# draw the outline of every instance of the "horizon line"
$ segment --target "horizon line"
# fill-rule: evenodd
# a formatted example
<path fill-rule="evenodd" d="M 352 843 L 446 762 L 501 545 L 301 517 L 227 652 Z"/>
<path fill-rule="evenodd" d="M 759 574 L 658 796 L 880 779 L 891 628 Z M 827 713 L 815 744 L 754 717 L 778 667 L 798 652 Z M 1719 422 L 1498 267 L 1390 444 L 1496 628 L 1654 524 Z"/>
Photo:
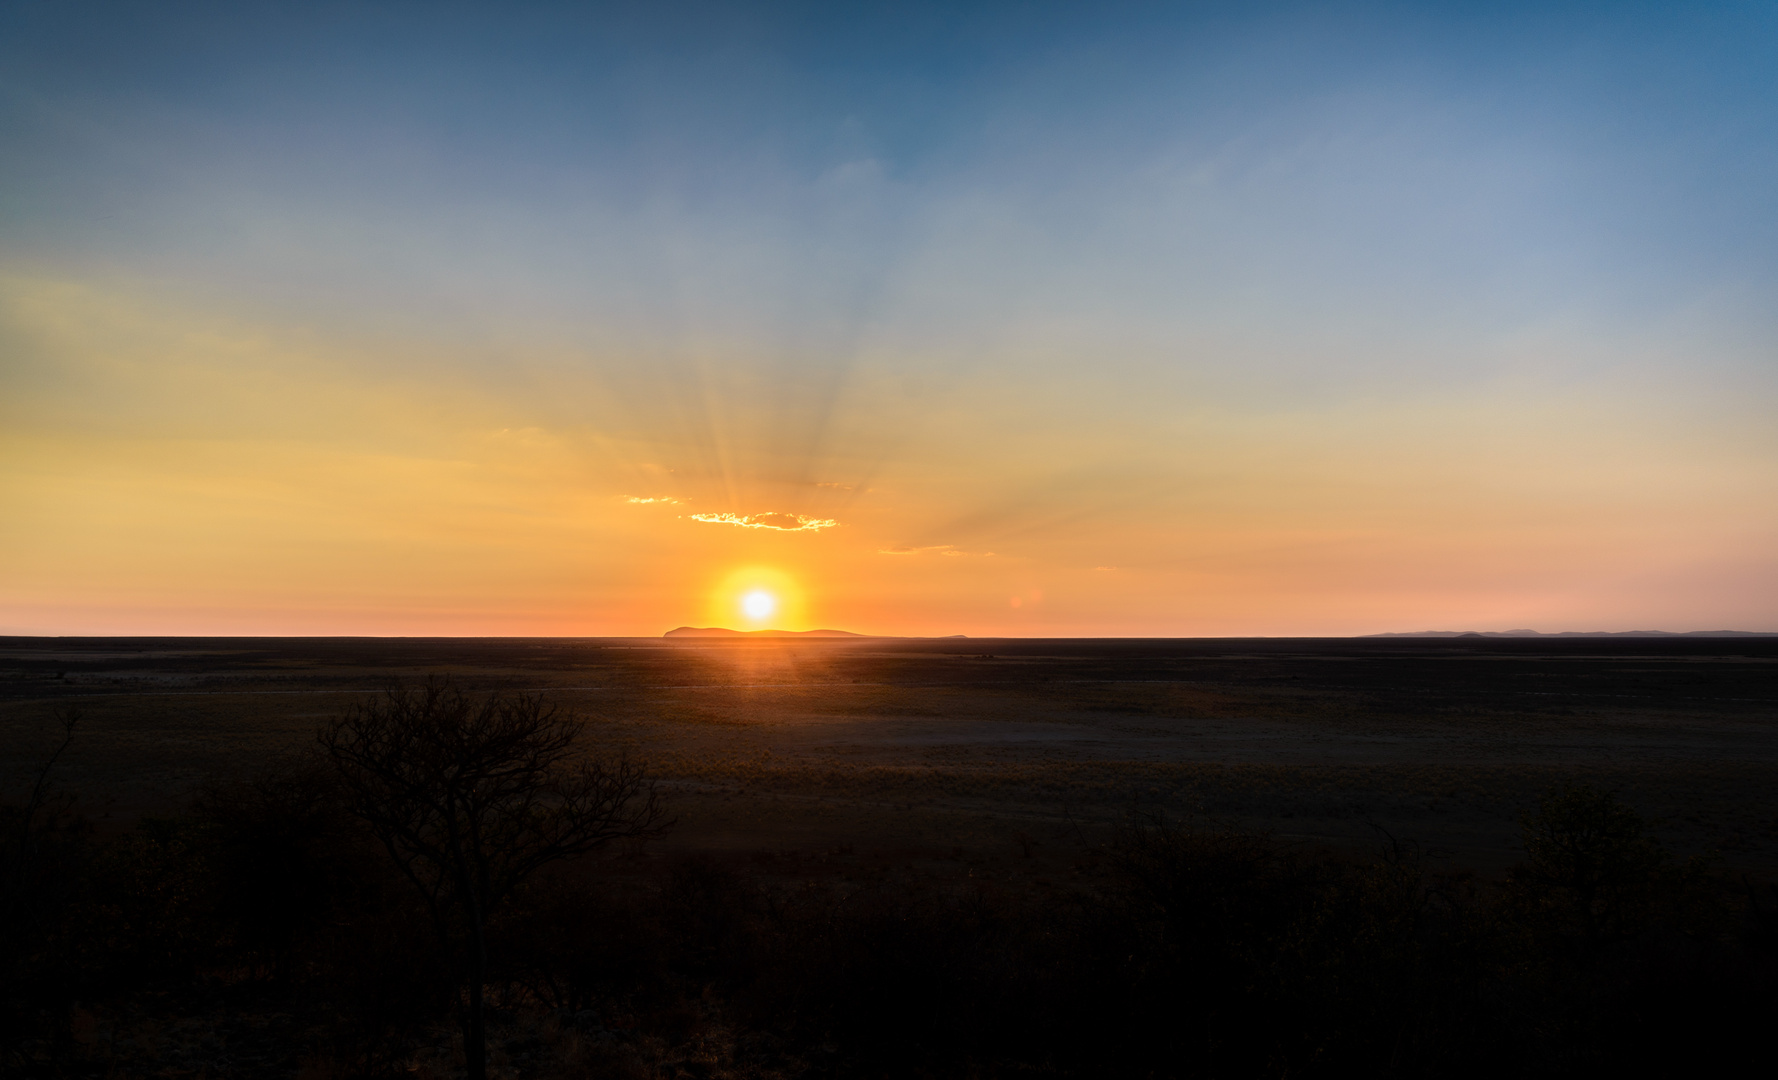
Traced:
<path fill-rule="evenodd" d="M 726 631 L 706 636 L 725 640 L 729 635 L 756 640 L 782 640 L 786 638 L 823 641 L 870 640 L 967 640 L 974 641 L 1029 640 L 1183 641 L 1190 640 L 1364 640 L 1406 638 L 1441 640 L 1464 638 L 1531 640 L 1542 638 L 1711 638 L 1778 637 L 1778 630 L 1744 630 L 1730 629 L 1683 631 L 1645 630 L 1613 631 L 1391 631 L 1356 634 L 1123 634 L 1051 635 L 879 634 L 845 631 L 783 631 L 779 630 L 739 631 L 716 627 L 688 629 Z M 699 639 L 707 635 L 690 634 L 673 636 L 672 631 L 660 634 L 385 634 L 222 633 L 82 633 L 56 634 L 0 633 L 0 641 L 17 640 L 297 640 L 334 641 L 365 640 L 663 640 Z"/>

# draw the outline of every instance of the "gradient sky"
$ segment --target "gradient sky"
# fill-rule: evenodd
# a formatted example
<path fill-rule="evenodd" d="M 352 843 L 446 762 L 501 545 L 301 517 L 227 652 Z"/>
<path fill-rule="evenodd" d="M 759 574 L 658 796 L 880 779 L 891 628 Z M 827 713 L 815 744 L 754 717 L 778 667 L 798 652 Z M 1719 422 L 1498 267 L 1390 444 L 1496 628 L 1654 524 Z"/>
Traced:
<path fill-rule="evenodd" d="M 680 624 L 1014 635 L 1340 634 L 1419 629 L 1778 629 L 1778 4 L 1110 4 L 194 4 L 0 0 L 0 634 L 656 634 Z M 774 592 L 781 610 L 749 623 L 736 605 L 756 587 Z"/>

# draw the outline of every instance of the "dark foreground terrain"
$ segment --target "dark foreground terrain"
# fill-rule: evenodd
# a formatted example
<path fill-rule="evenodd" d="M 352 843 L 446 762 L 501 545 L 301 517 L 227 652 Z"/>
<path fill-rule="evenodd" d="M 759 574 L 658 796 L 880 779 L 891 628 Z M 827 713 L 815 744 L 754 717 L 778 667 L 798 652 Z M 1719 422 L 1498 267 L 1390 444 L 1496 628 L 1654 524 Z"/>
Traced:
<path fill-rule="evenodd" d="M 339 801 L 313 753 L 317 728 L 391 686 L 444 678 L 471 692 L 535 693 L 587 717 L 590 753 L 645 761 L 677 819 L 667 836 L 549 869 L 499 919 L 490 948 L 496 1076 L 1181 1076 L 1544 1074 L 1704 1067 L 1755 1044 L 1773 1011 L 1778 902 L 1778 638 L 993 641 L 988 640 L 534 640 L 0 639 L 0 771 L 7 814 L 4 1069 L 19 1075 L 337 1076 L 460 1069 L 453 972 L 406 885 Z M 30 796 L 70 714 L 79 720 L 29 816 Z"/>

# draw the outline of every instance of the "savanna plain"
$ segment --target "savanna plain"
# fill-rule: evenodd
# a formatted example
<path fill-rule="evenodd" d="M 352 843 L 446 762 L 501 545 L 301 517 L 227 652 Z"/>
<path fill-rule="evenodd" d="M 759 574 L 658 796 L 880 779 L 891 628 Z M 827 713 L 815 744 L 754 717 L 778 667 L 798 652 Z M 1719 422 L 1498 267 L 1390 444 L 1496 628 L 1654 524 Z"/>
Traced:
<path fill-rule="evenodd" d="M 671 827 L 542 868 L 489 924 L 490 1074 L 515 1076 L 1204 1076 L 1588 1074 L 1731 1060 L 1755 1045 L 1778 995 L 1778 638 L 1071 640 L 899 639 L 6 639 L 0 642 L 0 764 L 6 782 L 11 950 L 5 1068 L 20 1075 L 233 1076 L 463 1075 L 461 973 L 409 890 L 333 792 L 316 733 L 394 688 L 430 686 L 537 701 L 585 721 L 574 753 L 645 768 Z"/>

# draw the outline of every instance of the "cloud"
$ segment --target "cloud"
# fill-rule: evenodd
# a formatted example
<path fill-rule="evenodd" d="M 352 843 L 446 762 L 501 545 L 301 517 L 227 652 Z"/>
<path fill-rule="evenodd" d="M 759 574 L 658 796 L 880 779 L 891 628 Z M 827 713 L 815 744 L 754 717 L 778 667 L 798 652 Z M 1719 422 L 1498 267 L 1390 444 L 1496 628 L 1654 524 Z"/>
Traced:
<path fill-rule="evenodd" d="M 933 554 L 955 557 L 995 557 L 995 552 L 970 552 L 959 549 L 952 545 L 946 544 L 917 547 L 901 546 L 879 549 L 879 554 L 904 556 L 908 555 Z"/>
<path fill-rule="evenodd" d="M 740 515 L 729 513 L 708 513 L 687 515 L 693 520 L 709 523 L 727 524 L 747 528 L 761 528 L 779 531 L 817 531 L 838 525 L 837 520 L 810 518 L 795 514 L 772 512 L 765 512 L 760 514 Z"/>
<path fill-rule="evenodd" d="M 626 499 L 626 503 L 639 505 L 656 504 L 678 505 L 682 503 L 681 499 L 665 496 L 643 497 L 632 496 Z"/>

